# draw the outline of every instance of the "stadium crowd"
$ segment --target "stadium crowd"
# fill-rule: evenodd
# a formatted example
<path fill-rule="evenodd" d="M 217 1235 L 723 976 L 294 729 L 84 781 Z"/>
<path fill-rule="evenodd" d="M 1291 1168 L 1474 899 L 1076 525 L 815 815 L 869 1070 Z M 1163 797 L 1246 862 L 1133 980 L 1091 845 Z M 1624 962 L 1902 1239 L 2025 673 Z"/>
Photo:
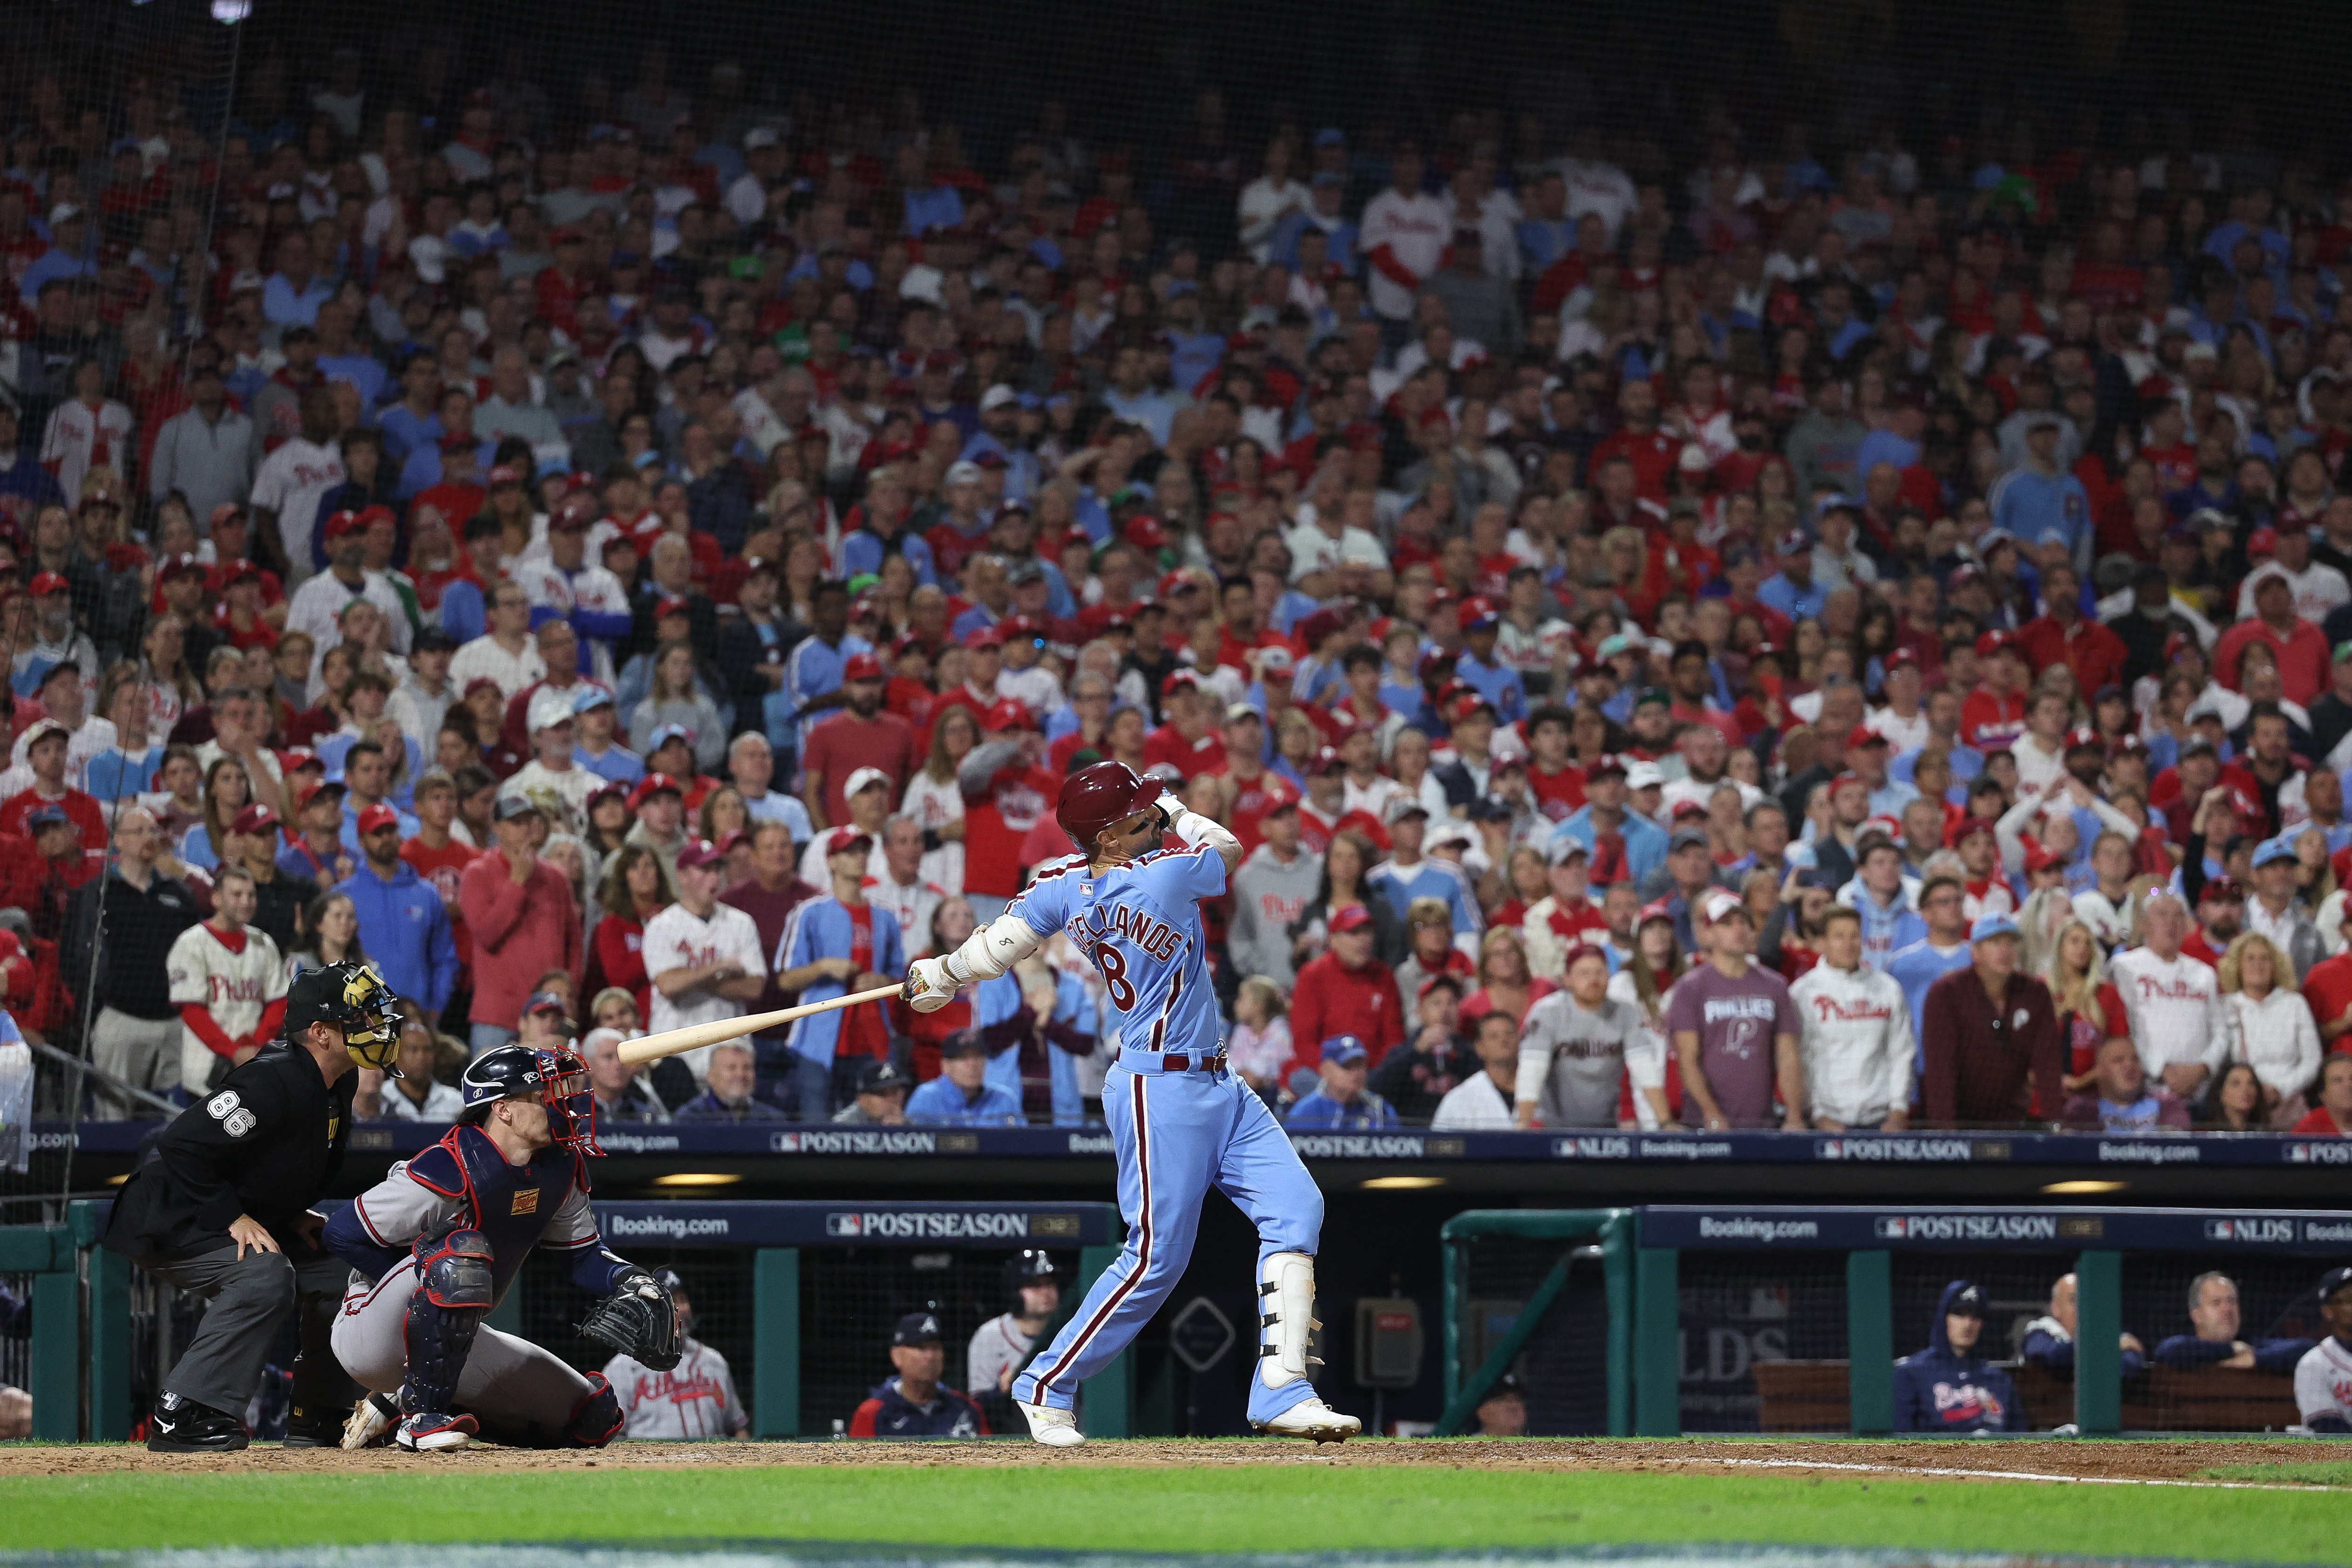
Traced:
<path fill-rule="evenodd" d="M 2352 188 L 2194 142 L 1906 136 L 1815 147 L 1804 124 L 1703 123 L 1683 160 L 1622 124 L 1570 131 L 1466 104 L 1423 143 L 1284 123 L 1246 146 L 1213 92 L 1164 154 L 1088 142 L 1051 102 L 985 166 L 910 94 L 876 110 L 754 93 L 733 65 L 690 85 L 650 46 L 633 82 L 534 80 L 523 54 L 460 87 L 260 61 L 216 142 L 157 84 L 134 83 L 111 142 L 41 83 L 0 171 L 11 396 L 0 417 L 0 616 L 15 749 L 0 800 L 0 979 L 17 1026 L 90 1056 L 97 1115 L 151 1115 L 269 1037 L 290 972 L 364 954 L 408 1005 L 404 1077 L 362 1086 L 362 1112 L 439 1121 L 468 1052 L 576 1032 L 612 1120 L 1086 1121 L 1109 1054 L 1103 981 L 1065 941 L 938 1015 L 865 1006 L 633 1074 L 622 1038 L 888 982 L 995 915 L 1069 845 L 1052 820 L 1061 778 L 1100 757 L 1160 774 L 1249 850 L 1208 921 L 1233 1063 L 1300 1128 L 2065 1126 L 2352 1131 L 2343 772 L 2352 743 L 2352 322 L 2337 324 Z"/>

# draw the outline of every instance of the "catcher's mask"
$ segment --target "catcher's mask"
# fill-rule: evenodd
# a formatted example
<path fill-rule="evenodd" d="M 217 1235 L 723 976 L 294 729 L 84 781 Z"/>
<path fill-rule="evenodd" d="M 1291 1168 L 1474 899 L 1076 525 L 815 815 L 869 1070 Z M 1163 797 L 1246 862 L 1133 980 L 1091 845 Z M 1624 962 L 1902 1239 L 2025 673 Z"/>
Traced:
<path fill-rule="evenodd" d="M 547 1112 L 551 1140 L 559 1146 L 598 1157 L 604 1152 L 594 1140 L 593 1091 L 585 1064 L 569 1047 L 538 1048 L 511 1044 L 484 1053 L 468 1063 L 461 1078 L 462 1120 L 478 1121 L 495 1100 L 536 1095 Z"/>
<path fill-rule="evenodd" d="M 326 1023 L 340 1030 L 350 1057 L 360 1066 L 380 1069 L 392 1079 L 401 1076 L 395 1065 L 402 1022 L 393 992 L 372 965 L 347 961 L 303 972 L 289 986 L 283 1028 L 286 1038 L 299 1040 L 313 1023 Z"/>

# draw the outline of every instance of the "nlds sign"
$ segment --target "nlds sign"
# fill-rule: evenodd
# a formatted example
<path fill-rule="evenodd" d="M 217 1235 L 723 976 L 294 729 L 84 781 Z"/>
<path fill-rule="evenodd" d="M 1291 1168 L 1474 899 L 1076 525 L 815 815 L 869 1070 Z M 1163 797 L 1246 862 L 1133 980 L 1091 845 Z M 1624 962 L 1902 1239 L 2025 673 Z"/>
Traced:
<path fill-rule="evenodd" d="M 2295 1223 L 2292 1218 L 2236 1216 L 2206 1219 L 2203 1233 L 2208 1240 L 2252 1244 L 2273 1244 L 2293 1243 L 2295 1239 Z"/>

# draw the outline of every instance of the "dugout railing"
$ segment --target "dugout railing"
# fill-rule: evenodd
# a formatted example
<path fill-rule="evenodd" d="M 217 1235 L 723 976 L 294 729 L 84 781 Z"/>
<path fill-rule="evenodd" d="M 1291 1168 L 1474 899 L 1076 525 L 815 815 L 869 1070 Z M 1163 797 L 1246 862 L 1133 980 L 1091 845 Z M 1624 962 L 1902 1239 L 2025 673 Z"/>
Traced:
<path fill-rule="evenodd" d="M 940 1317 L 950 1385 L 961 1386 L 966 1343 L 979 1325 L 1004 1310 L 1003 1264 L 1020 1250 L 1040 1248 L 1053 1256 L 1065 1286 L 1057 1327 L 1117 1255 L 1124 1230 L 1113 1205 L 1095 1203 L 839 1202 L 597 1203 L 593 1209 L 608 1244 L 635 1263 L 676 1269 L 695 1308 L 698 1337 L 728 1357 L 756 1438 L 826 1437 L 839 1433 L 868 1390 L 889 1374 L 889 1332 L 900 1314 L 929 1310 Z M 33 1437 L 48 1441 L 119 1441 L 131 1436 L 199 1314 L 196 1302 L 151 1283 L 122 1258 L 98 1246 L 109 1205 L 89 1200 L 70 1205 L 65 1226 L 0 1227 L 0 1275 L 32 1300 L 31 1337 L 20 1354 L 33 1404 Z M 557 1258 L 535 1256 L 488 1321 L 541 1343 L 585 1371 L 603 1366 L 609 1353 L 579 1339 L 574 1329 L 588 1302 Z M 1079 1394 L 1089 1434 L 1124 1437 L 1133 1430 L 1136 1396 L 1131 1352 L 1084 1383 Z M 272 1356 L 272 1376 L 291 1363 L 290 1321 Z"/>

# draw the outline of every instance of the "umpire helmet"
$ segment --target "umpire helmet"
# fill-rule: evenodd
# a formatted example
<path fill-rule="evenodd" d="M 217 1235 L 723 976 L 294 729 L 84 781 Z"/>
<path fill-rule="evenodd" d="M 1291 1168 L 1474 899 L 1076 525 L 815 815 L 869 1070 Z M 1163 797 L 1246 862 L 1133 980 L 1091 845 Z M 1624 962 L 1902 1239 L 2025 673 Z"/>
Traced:
<path fill-rule="evenodd" d="M 357 1064 L 384 1071 L 389 1077 L 399 1078 L 396 1062 L 402 1021 L 392 992 L 373 967 L 363 963 L 347 961 L 303 972 L 290 984 L 281 1026 L 284 1038 L 299 1041 L 312 1024 L 326 1023 L 341 1031 L 347 1051 Z"/>
<path fill-rule="evenodd" d="M 1048 1254 L 1041 1249 L 1027 1249 L 1014 1255 L 1003 1268 L 1003 1291 L 1010 1310 L 1018 1312 L 1023 1305 L 1021 1291 L 1024 1286 L 1051 1283 L 1058 1284 L 1057 1272 Z"/>
<path fill-rule="evenodd" d="M 1153 804 L 1162 791 L 1160 780 L 1141 778 L 1124 763 L 1099 762 L 1069 775 L 1063 784 L 1055 811 L 1056 821 L 1083 854 L 1093 856 L 1099 833 Z"/>

